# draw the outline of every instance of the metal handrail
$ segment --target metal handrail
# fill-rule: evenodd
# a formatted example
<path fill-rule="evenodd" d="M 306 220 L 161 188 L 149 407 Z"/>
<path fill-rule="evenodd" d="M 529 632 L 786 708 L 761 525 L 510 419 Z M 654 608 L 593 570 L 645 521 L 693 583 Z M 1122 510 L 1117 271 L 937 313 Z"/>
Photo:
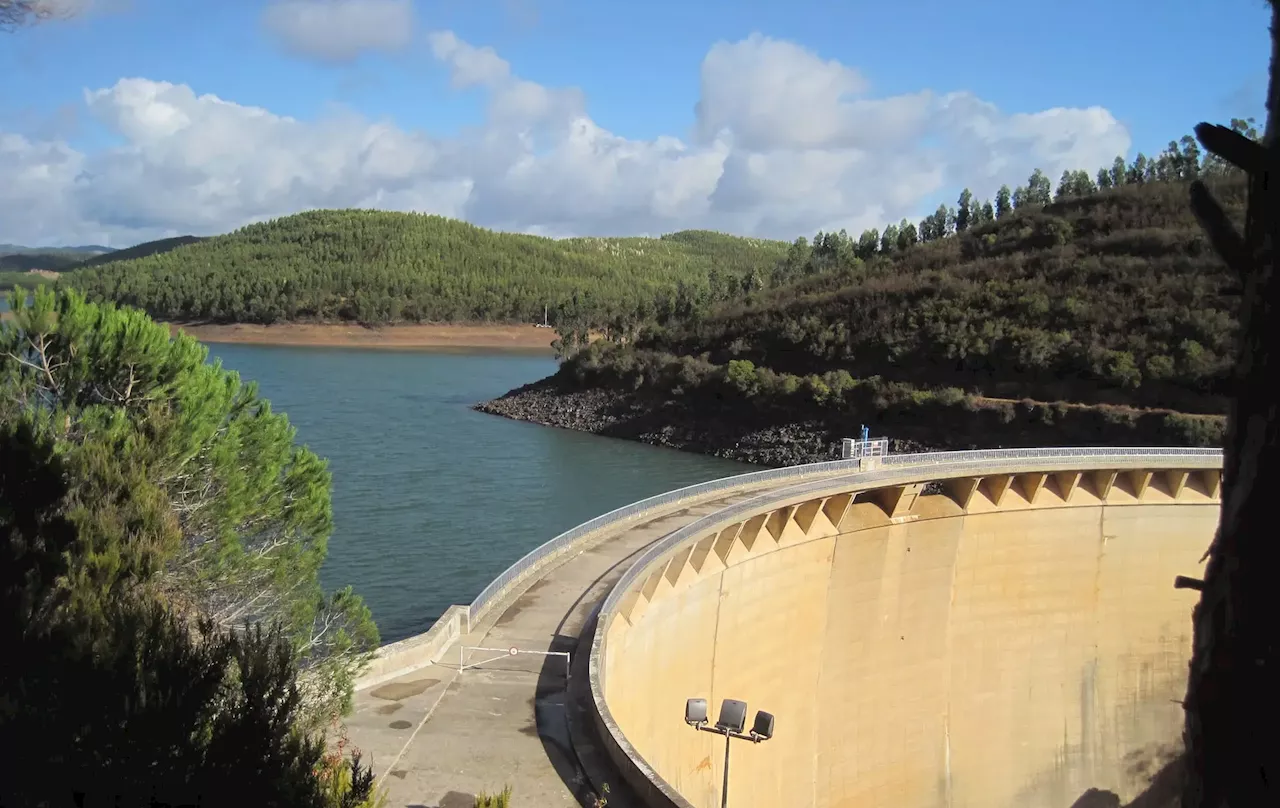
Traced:
<path fill-rule="evenodd" d="M 532 550 L 510 566 L 486 586 L 468 606 L 468 634 L 494 605 L 500 602 L 508 590 L 544 561 L 590 535 L 634 519 L 650 511 L 721 491 L 802 479 L 807 477 L 857 471 L 861 468 L 859 459 L 820 462 L 752 472 L 708 481 L 673 490 L 626 505 L 571 528 Z M 999 459 L 1089 457 L 1101 455 L 1160 456 L 1182 455 L 1203 456 L 1221 455 L 1221 449 L 1186 447 L 1070 447 L 1066 448 L 1021 448 L 936 452 L 890 455 L 879 458 L 879 465 L 892 467 Z"/>

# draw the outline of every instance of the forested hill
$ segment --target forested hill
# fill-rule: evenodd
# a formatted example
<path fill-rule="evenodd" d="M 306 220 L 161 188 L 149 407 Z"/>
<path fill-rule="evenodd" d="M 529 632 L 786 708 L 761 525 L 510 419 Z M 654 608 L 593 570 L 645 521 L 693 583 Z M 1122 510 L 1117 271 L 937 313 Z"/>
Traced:
<path fill-rule="evenodd" d="M 786 243 L 742 238 L 690 230 L 657 238 L 582 238 L 561 240 L 495 232 L 439 216 L 358 210 L 317 210 L 246 227 L 240 230 L 131 260 L 109 262 L 70 273 L 69 282 L 84 289 L 92 299 L 108 299 L 142 308 L 160 320 L 267 323 L 282 321 L 355 321 L 373 324 L 404 322 L 541 321 L 547 306 L 552 322 L 595 326 L 651 308 L 656 297 L 683 289 L 726 285 L 722 279 L 769 271 L 786 253 Z"/>
<path fill-rule="evenodd" d="M 703 356 L 714 365 L 743 360 L 778 373 L 804 376 L 842 369 L 855 378 L 878 377 L 919 387 L 951 386 L 996 397 L 1168 407 L 1193 412 L 1218 412 L 1233 345 L 1238 288 L 1210 247 L 1187 204 L 1187 182 L 1137 184 L 1011 212 L 1008 216 L 932 242 L 876 254 L 833 269 L 809 271 L 851 245 L 835 237 L 793 252 L 799 279 L 650 331 L 633 346 L 639 350 L 677 356 Z M 1240 179 L 1223 178 L 1212 185 L 1231 215 L 1242 215 L 1246 187 Z"/>
<path fill-rule="evenodd" d="M 1046 445 L 1220 445 L 1241 289 L 1213 251 L 1189 208 L 1190 179 L 1203 179 L 1231 218 L 1241 219 L 1246 196 L 1244 176 L 1197 154 L 1189 137 L 1156 158 L 1063 174 L 1056 192 L 1039 170 L 1014 192 L 1002 187 L 994 204 L 977 202 L 969 192 L 917 224 L 905 222 L 855 237 L 839 231 L 796 240 L 772 271 L 719 300 L 687 298 L 621 337 L 584 346 L 580 331 L 564 335 L 571 354 L 555 376 L 480 406 L 486 412 L 769 464 L 826 460 L 864 424 L 895 442 L 893 450 Z M 1251 137 L 1256 134 L 1241 120 L 1236 127 Z"/>

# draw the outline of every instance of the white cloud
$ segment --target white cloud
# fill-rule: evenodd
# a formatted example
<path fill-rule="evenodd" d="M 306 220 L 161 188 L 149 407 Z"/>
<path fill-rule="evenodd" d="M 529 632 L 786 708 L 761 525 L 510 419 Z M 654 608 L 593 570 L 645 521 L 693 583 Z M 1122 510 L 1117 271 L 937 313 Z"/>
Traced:
<path fill-rule="evenodd" d="M 366 51 L 398 51 L 413 42 L 415 22 L 412 0 L 274 0 L 265 9 L 262 16 L 263 25 L 284 47 L 295 54 L 333 63 L 350 63 Z"/>
<path fill-rule="evenodd" d="M 485 226 L 553 235 L 662 233 L 692 227 L 789 239 L 821 229 L 861 229 L 924 214 L 942 192 L 951 197 L 964 185 L 987 197 L 1002 183 L 1019 184 L 1038 166 L 1053 178 L 1065 168 L 1096 168 L 1130 147 L 1127 131 L 1105 109 L 1055 109 L 1011 115 L 968 93 L 940 94 L 926 90 L 896 97 L 873 97 L 859 73 L 795 45 L 758 36 L 714 46 L 705 58 L 692 141 L 666 136 L 644 141 L 605 130 L 590 118 L 584 96 L 573 88 L 549 88 L 520 78 L 493 49 L 473 46 L 450 32 L 434 32 L 427 43 L 458 87 L 481 88 L 489 100 L 484 120 L 454 137 L 437 137 L 335 108 L 317 120 L 298 120 L 165 82 L 133 77 L 85 94 L 88 112 L 118 136 L 123 145 L 83 154 L 62 143 L 0 132 L 0 241 L 35 243 L 94 241 L 129 242 L 179 233 L 209 234 L 310 208 L 356 206 L 433 212 L 467 219 Z"/>
<path fill-rule="evenodd" d="M 847 141 L 859 130 L 854 96 L 866 91 L 867 83 L 858 72 L 834 61 L 825 61 L 799 45 L 754 34 L 739 43 L 716 43 L 705 58 L 701 70 L 701 99 L 696 107 L 699 138 L 708 140 L 725 130 L 733 131 L 742 149 L 834 146 Z"/>
<path fill-rule="evenodd" d="M 490 47 L 476 47 L 459 39 L 453 31 L 432 31 L 426 36 L 434 57 L 450 66 L 453 87 L 464 88 L 480 85 L 493 87 L 510 78 L 510 65 Z"/>
<path fill-rule="evenodd" d="M 58 142 L 33 142 L 19 135 L 0 132 L 0 242 L 15 241 L 19 235 L 31 243 L 61 243 L 64 236 L 83 234 L 85 224 L 78 217 L 67 220 L 67 215 L 74 207 L 73 188 L 84 161 L 84 156 Z"/>

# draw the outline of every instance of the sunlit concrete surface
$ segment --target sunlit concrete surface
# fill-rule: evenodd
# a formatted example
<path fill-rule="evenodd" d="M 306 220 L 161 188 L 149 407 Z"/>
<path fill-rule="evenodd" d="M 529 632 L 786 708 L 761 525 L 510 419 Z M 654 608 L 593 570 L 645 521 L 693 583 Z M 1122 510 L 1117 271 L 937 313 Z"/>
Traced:
<path fill-rule="evenodd" d="M 846 808 L 880 806 L 899 808 L 1067 808 L 1089 788 L 1110 790 L 1127 802 L 1178 749 L 1195 592 L 1173 588 L 1175 575 L 1196 575 L 1219 516 L 1220 472 L 1211 468 L 1163 467 L 974 474 L 946 480 L 944 493 L 925 494 L 926 469 L 914 483 L 825 495 L 754 514 L 683 543 L 628 585 L 613 613 L 602 616 L 594 659 L 607 715 L 640 767 L 676 793 L 652 805 L 719 806 L 724 739 L 688 728 L 682 721 L 687 697 L 708 697 L 714 717 L 723 698 L 736 698 L 777 715 L 776 737 L 759 745 L 734 741 L 729 802 L 735 808 Z"/>
<path fill-rule="evenodd" d="M 562 659 L 524 655 L 506 658 L 458 672 L 459 646 L 517 647 L 529 651 L 577 651 L 578 638 L 590 613 L 640 550 L 678 528 L 748 497 L 733 490 L 713 500 L 688 507 L 674 507 L 616 528 L 606 537 L 545 574 L 476 629 L 448 643 L 437 662 L 357 691 L 354 713 L 346 720 L 350 735 L 387 788 L 390 808 L 472 808 L 475 793 L 513 786 L 513 805 L 549 808 L 582 805 L 588 788 L 570 744 L 565 712 L 565 680 Z M 491 652 L 467 652 L 469 664 L 496 656 Z"/>

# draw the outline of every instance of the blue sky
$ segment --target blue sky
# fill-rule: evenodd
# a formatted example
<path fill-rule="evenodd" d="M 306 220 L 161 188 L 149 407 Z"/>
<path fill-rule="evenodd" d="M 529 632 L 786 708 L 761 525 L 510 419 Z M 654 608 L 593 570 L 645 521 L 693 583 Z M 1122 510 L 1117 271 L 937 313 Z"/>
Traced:
<path fill-rule="evenodd" d="M 30 163 L 19 193 L 0 190 L 0 217 L 39 204 L 67 221 L 0 225 L 0 241 L 45 242 L 94 236 L 126 241 L 183 231 L 217 230 L 311 206 L 362 204 L 400 194 L 385 207 L 428 209 L 498 227 L 566 235 L 609 228 L 642 232 L 701 225 L 788 238 L 813 228 L 918 214 L 958 193 L 957 182 L 1017 181 L 1037 159 L 1051 169 L 1102 156 L 1119 144 L 1129 153 L 1156 151 L 1200 121 L 1261 114 L 1267 54 L 1266 5 L 1262 0 L 1217 0 L 1218 16 L 1209 17 L 1203 2 L 1079 2 L 887 3 L 736 0 L 654 0 L 648 3 L 574 0 L 441 0 L 413 3 L 413 30 L 391 46 L 375 41 L 343 63 L 290 49 L 264 20 L 269 1 L 132 0 L 125 9 L 92 10 L 78 20 L 47 24 L 0 38 L 0 70 L 13 77 L 0 92 L 0 133 L 24 138 L 24 155 L 63 144 L 66 181 L 38 188 Z M 602 217 L 597 203 L 537 215 L 512 212 L 540 201 L 527 188 L 519 194 L 479 170 L 466 177 L 434 169 L 409 176 L 361 176 L 359 194 L 346 198 L 327 185 L 310 193 L 262 188 L 237 203 L 223 194 L 180 215 L 158 215 L 123 191 L 125 178 L 190 186 L 191 195 L 255 180 L 244 164 L 212 174 L 190 129 L 158 139 L 85 102 L 85 90 L 111 89 L 127 77 L 187 86 L 194 93 L 318 125 L 341 111 L 368 127 L 382 123 L 429 140 L 456 164 L 470 161 L 459 150 L 498 131 L 488 112 L 501 91 L 491 84 L 459 89 L 450 83 L 457 65 L 433 53 L 425 38 L 444 30 L 472 48 L 492 48 L 518 78 L 555 91 L 580 90 L 581 109 L 520 124 L 562 132 L 583 115 L 610 136 L 641 144 L 666 136 L 691 146 L 698 140 L 695 106 L 704 95 L 727 100 L 717 126 L 737 134 L 765 119 L 759 87 L 710 85 L 705 66 L 715 45 L 742 45 L 755 33 L 805 52 L 805 58 L 744 50 L 734 58 L 757 60 L 756 82 L 803 82 L 830 62 L 862 80 L 860 95 L 874 100 L 929 92 L 971 94 L 1003 116 L 1102 107 L 1118 126 L 1063 121 L 1064 137 L 1074 138 L 1070 158 L 1050 148 L 1049 124 L 1008 145 L 1009 160 L 952 140 L 955 131 L 924 122 L 913 133 L 918 162 L 933 173 L 898 183 L 893 172 L 860 172 L 839 157 L 874 124 L 852 109 L 830 141 L 769 139 L 769 148 L 723 147 L 720 185 L 697 173 L 706 190 L 702 202 L 660 203 L 693 178 L 662 187 L 617 186 L 628 201 Z M 739 183 L 733 165 L 765 165 L 814 165 L 815 189 L 804 217 L 789 216 L 762 201 L 773 187 L 794 200 L 800 175 L 754 168 Z M 905 148 L 883 156 L 866 151 L 862 164 L 893 162 L 905 178 L 914 154 Z M 637 173 L 659 174 L 676 159 L 668 154 Z M 406 3 L 410 0 L 311 0 L 324 4 Z M 982 159 L 992 166 L 974 175 L 957 164 Z M 565 192 L 594 182 L 584 173 Z M 751 191 L 728 202 L 730 186 Z M 246 134 L 245 149 L 266 150 Z M 1206 70 L 1186 64 L 1193 52 Z M 149 114 L 130 107 L 137 121 Z"/>

